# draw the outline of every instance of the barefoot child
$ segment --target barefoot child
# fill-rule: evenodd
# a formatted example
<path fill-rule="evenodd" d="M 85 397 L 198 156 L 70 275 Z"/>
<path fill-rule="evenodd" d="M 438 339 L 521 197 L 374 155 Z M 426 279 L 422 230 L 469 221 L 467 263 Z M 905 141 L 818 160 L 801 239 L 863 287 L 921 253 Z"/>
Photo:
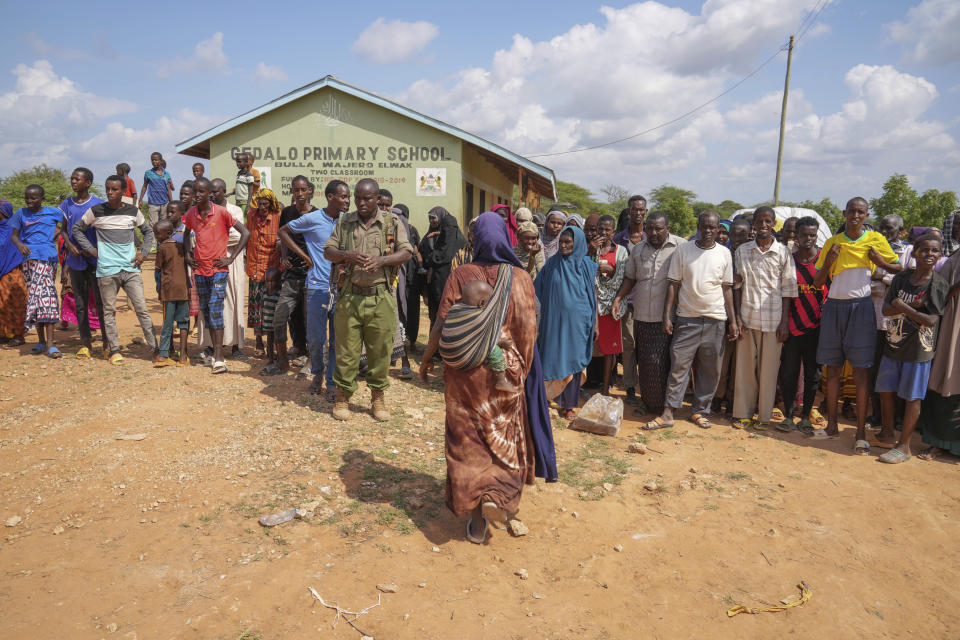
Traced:
<path fill-rule="evenodd" d="M 456 340 L 458 332 L 465 327 L 462 323 L 483 317 L 479 310 L 484 308 L 494 293 L 494 289 L 487 282 L 476 280 L 467 283 L 463 286 L 461 300 L 451 307 L 446 318 L 441 338 Z M 517 393 L 519 389 L 506 378 L 506 362 L 501 346 L 509 346 L 495 343 L 490 349 L 485 361 L 486 365 L 495 373 L 495 389 L 511 393 Z M 498 331 L 496 339 L 500 338 Z"/>
<path fill-rule="evenodd" d="M 174 227 L 170 218 L 159 221 L 155 226 L 155 234 L 159 244 L 156 254 L 155 269 L 160 275 L 159 300 L 164 306 L 164 320 L 159 347 L 160 359 L 155 362 L 154 367 L 166 367 L 177 363 L 169 358 L 174 327 L 175 322 L 180 333 L 180 348 L 179 365 L 185 365 L 189 362 L 187 348 L 189 321 L 189 292 L 186 265 L 182 245 L 178 245 L 173 236 Z"/>
<path fill-rule="evenodd" d="M 33 355 L 45 354 L 52 358 L 59 358 L 63 355 L 54 345 L 54 327 L 59 318 L 59 309 L 55 281 L 57 265 L 57 239 L 60 234 L 58 226 L 64 215 L 59 209 L 42 205 L 46 191 L 40 185 L 32 184 L 25 189 L 24 198 L 27 206 L 18 210 L 11 219 L 11 241 L 23 257 L 22 269 L 28 290 L 25 324 L 27 328 L 37 327 L 38 343 L 30 350 Z"/>
<path fill-rule="evenodd" d="M 875 389 L 882 397 L 882 428 L 878 438 L 882 441 L 893 437 L 894 394 L 906 401 L 902 432 L 897 446 L 878 458 L 882 462 L 896 464 L 909 460 L 911 456 L 910 439 L 915 429 L 922 401 L 926 394 L 936 345 L 939 320 L 945 306 L 949 285 L 934 269 L 941 256 L 941 239 L 936 234 L 925 234 L 914 243 L 913 251 L 917 266 L 913 269 L 907 269 L 894 276 L 886 295 L 882 311 L 889 321 Z"/>
<path fill-rule="evenodd" d="M 281 270 L 276 267 L 272 267 L 265 272 L 265 288 L 262 299 L 262 327 L 267 336 L 266 345 L 267 367 L 276 362 L 276 353 L 274 339 L 274 319 L 281 286 Z"/>

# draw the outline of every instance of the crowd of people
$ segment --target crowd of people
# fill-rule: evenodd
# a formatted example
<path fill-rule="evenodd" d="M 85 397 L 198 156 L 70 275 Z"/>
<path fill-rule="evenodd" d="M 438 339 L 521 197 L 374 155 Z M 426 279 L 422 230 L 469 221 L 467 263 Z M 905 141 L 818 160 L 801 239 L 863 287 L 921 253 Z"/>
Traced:
<path fill-rule="evenodd" d="M 99 331 L 104 357 L 113 365 L 124 364 L 116 322 L 118 292 L 125 291 L 157 367 L 189 365 L 190 335 L 196 335 L 195 361 L 218 375 L 227 372 L 226 359 L 246 359 L 244 330 L 252 329 L 261 376 L 312 375 L 309 392 L 326 398 L 337 421 L 352 418 L 350 401 L 362 377 L 371 391 L 371 413 L 378 422 L 391 418 L 384 398 L 391 366 L 400 362 L 399 379 L 411 380 L 423 299 L 431 326 L 418 373 L 426 382 L 436 362 L 443 362 L 446 407 L 447 505 L 457 515 L 468 515 L 466 536 L 482 543 L 494 518 L 520 536 L 523 527 L 515 517 L 523 486 L 537 477 L 557 480 L 550 411 L 572 420 L 590 387 L 607 396 L 619 382 L 645 430 L 670 429 L 689 393 L 689 421 L 705 430 L 725 413 L 734 429 L 799 431 L 813 438 L 839 438 L 839 412 L 855 423 L 854 452 L 886 447 L 881 462 L 900 463 L 912 458 L 911 437 L 918 428 L 928 448 L 918 455 L 926 460 L 960 452 L 960 226 L 952 212 L 941 229 L 910 229 L 895 214 L 870 223 L 866 199 L 852 198 L 844 210 L 845 223 L 820 247 L 818 217 L 779 219 L 770 206 L 725 221 L 711 209 L 699 214 L 696 234 L 687 239 L 673 234 L 666 213 L 649 210 L 643 196 L 632 196 L 619 218 L 551 209 L 543 215 L 501 204 L 469 221 L 465 235 L 455 215 L 441 207 L 430 208 L 424 236 L 409 221 L 409 209 L 371 179 L 325 184 L 323 209 L 313 206 L 315 185 L 302 174 L 291 181 L 288 207 L 262 182 L 249 154 L 238 154 L 235 186 L 205 176 L 202 162 L 177 192 L 160 153 L 153 153 L 139 195 L 125 163 L 103 182 L 105 200 L 92 194 L 93 172 L 80 166 L 69 176 L 73 195 L 50 207 L 41 185 L 27 186 L 22 209 L 0 200 L 0 337 L 8 346 L 24 346 L 27 331 L 37 331 L 31 354 L 62 358 L 55 332 L 69 322 L 78 325 L 80 360 L 93 357 L 93 331 Z M 141 266 L 152 256 L 163 327 L 157 332 L 146 302 Z"/>

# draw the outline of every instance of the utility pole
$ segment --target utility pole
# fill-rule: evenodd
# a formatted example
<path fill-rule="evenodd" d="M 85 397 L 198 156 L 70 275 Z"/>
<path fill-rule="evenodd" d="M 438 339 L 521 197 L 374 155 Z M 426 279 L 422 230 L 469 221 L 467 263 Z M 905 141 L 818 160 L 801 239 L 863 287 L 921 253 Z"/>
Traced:
<path fill-rule="evenodd" d="M 792 57 L 794 45 L 794 37 L 792 34 L 789 39 L 788 55 L 782 105 L 779 135 L 779 140 L 774 193 L 774 207 L 779 203 L 779 195 L 781 175 L 785 130 L 787 108 Z"/>

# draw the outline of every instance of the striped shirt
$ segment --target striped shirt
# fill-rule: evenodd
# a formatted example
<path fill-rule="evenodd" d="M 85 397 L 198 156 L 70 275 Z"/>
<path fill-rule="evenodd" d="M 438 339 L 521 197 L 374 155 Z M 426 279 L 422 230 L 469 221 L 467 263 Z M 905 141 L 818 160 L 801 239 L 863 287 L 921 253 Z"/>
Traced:
<path fill-rule="evenodd" d="M 122 204 L 120 208 L 114 209 L 107 203 L 99 203 L 88 209 L 73 227 L 74 241 L 84 250 L 98 253 L 96 272 L 98 278 L 114 275 L 122 271 L 133 272 L 141 271 L 133 263 L 136 253 L 136 229 L 140 229 L 143 236 L 142 248 L 147 252 L 154 244 L 154 233 L 138 208 L 128 204 Z M 98 243 L 96 247 L 87 239 L 85 232 L 88 227 L 95 227 Z"/>
<path fill-rule="evenodd" d="M 262 316 L 262 330 L 269 332 L 274 330 L 274 324 L 275 312 L 279 296 L 279 289 L 273 293 L 264 292 L 263 297 L 261 310 Z"/>
<path fill-rule="evenodd" d="M 797 259 L 797 255 L 793 253 L 793 258 L 796 268 L 796 275 L 798 287 L 798 295 L 791 306 L 788 322 L 790 334 L 798 337 L 817 329 L 820 325 L 823 302 L 826 296 L 827 289 L 825 285 L 817 289 L 813 284 L 817 271 L 815 264 L 820 253 L 810 263 L 802 263 Z"/>
<path fill-rule="evenodd" d="M 739 246 L 734 255 L 734 262 L 737 274 L 742 281 L 740 314 L 744 325 L 748 328 L 765 332 L 776 331 L 782 319 L 783 298 L 794 298 L 797 294 L 797 284 L 795 271 L 790 252 L 784 245 L 774 240 L 766 250 L 762 250 L 755 240 Z"/>

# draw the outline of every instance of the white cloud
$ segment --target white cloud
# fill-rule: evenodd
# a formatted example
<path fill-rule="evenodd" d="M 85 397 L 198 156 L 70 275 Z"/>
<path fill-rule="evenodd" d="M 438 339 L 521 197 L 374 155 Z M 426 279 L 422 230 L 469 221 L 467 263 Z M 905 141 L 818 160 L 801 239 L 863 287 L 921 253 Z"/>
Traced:
<path fill-rule="evenodd" d="M 17 77 L 14 89 L 0 96 L 0 138 L 6 141 L 22 137 L 30 139 L 36 143 L 60 142 L 59 132 L 64 126 L 77 127 L 89 126 L 103 118 L 136 111 L 137 105 L 127 100 L 99 96 L 83 91 L 70 79 L 56 74 L 48 60 L 36 60 L 32 66 L 18 64 L 11 72 Z"/>
<path fill-rule="evenodd" d="M 415 54 L 427 47 L 440 31 L 436 25 L 425 21 L 409 22 L 398 20 L 386 21 L 383 17 L 379 17 L 362 31 L 352 46 L 352 51 L 360 57 L 374 63 L 383 64 L 407 61 Z"/>
<path fill-rule="evenodd" d="M 960 63 L 960 39 L 956 36 L 960 30 L 960 4 L 954 0 L 924 0 L 919 4 L 909 9 L 904 20 L 886 25 L 893 41 L 910 47 L 905 57 L 908 62 L 923 65 L 948 65 Z"/>
<path fill-rule="evenodd" d="M 253 72 L 254 79 L 262 83 L 277 81 L 284 81 L 288 79 L 288 74 L 279 66 L 268 65 L 261 61 L 258 63 Z"/>
<path fill-rule="evenodd" d="M 157 149 L 165 155 L 175 176 L 188 176 L 190 160 L 173 152 L 175 143 L 208 128 L 223 118 L 187 109 L 159 119 L 150 126 L 138 129 L 120 123 L 116 117 L 137 111 L 139 106 L 126 100 L 97 95 L 84 91 L 68 78 L 57 74 L 49 61 L 39 60 L 30 65 L 19 64 L 12 70 L 16 78 L 15 89 L 0 96 L 0 175 L 42 163 L 66 169 L 79 165 L 91 167 L 98 181 L 114 172 L 115 163 L 125 161 L 136 167 L 145 167 L 149 153 Z"/>
<path fill-rule="evenodd" d="M 767 94 L 752 102 L 738 105 L 724 114 L 725 118 L 731 123 L 741 125 L 748 125 L 767 124 L 771 122 L 778 122 L 781 115 L 783 92 L 778 91 Z M 789 94 L 788 107 L 788 120 L 796 120 L 804 117 L 812 112 L 812 106 L 806 99 L 802 89 L 796 89 Z"/>
<path fill-rule="evenodd" d="M 228 65 L 229 60 L 223 49 L 224 33 L 216 32 L 208 38 L 202 40 L 195 45 L 193 55 L 189 58 L 176 57 L 167 63 L 159 66 L 157 73 L 160 77 L 169 77 L 175 73 L 182 72 L 230 72 Z"/>

